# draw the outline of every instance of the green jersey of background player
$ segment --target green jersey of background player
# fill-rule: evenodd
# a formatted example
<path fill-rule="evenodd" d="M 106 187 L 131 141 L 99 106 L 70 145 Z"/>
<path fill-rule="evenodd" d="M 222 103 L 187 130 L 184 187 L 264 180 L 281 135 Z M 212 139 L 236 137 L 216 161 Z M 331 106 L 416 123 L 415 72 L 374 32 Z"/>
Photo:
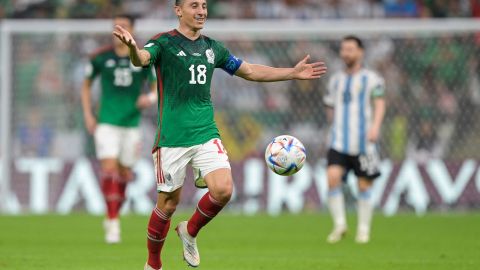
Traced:
<path fill-rule="evenodd" d="M 210 84 L 215 68 L 220 68 L 231 74 L 253 81 L 267 82 L 298 79 L 318 79 L 326 72 L 326 68 L 322 62 L 308 63 L 309 55 L 292 68 L 276 68 L 248 63 L 235 57 L 220 43 L 200 34 L 207 17 L 207 0 L 175 0 L 174 10 L 179 20 L 179 27 L 167 33 L 159 34 L 146 43 L 143 49 L 139 49 L 136 42 L 125 28 L 117 26 L 113 34 L 129 47 L 131 61 L 136 66 L 155 66 L 157 72 L 159 101 L 159 116 L 157 136 L 154 151 L 154 159 L 157 178 L 157 187 L 158 191 L 157 204 L 150 218 L 147 233 L 148 259 L 144 269 L 161 269 L 160 253 L 170 225 L 170 219 L 179 202 L 185 167 L 188 163 L 200 170 L 209 190 L 199 202 L 196 210 L 190 220 L 179 223 L 176 230 L 183 243 L 183 257 L 190 266 L 199 266 L 200 258 L 196 242 L 197 233 L 229 202 L 232 192 L 233 182 L 229 164 L 220 140 L 218 131 L 213 118 L 213 108 L 210 98 Z"/>

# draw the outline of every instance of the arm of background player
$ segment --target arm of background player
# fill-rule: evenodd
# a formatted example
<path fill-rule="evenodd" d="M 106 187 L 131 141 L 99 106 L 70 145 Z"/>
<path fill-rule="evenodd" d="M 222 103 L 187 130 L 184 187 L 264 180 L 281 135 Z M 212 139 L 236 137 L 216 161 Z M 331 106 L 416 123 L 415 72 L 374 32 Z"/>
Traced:
<path fill-rule="evenodd" d="M 380 133 L 381 127 L 384 117 L 386 110 L 386 103 L 384 98 L 382 97 L 378 97 L 374 99 L 374 114 L 373 123 L 371 128 L 369 131 L 368 136 L 368 140 L 372 142 L 376 142 L 378 140 Z"/>
<path fill-rule="evenodd" d="M 306 80 L 317 79 L 327 72 L 327 68 L 323 62 L 307 63 L 311 56 L 307 55 L 304 59 L 299 62 L 295 67 L 291 68 L 276 68 L 268 66 L 246 63 L 248 62 L 243 62 L 242 64 L 235 74 L 236 75 L 250 81 L 267 82 L 290 80 L 297 79 L 302 80 Z"/>
<path fill-rule="evenodd" d="M 81 97 L 82 106 L 85 124 L 86 128 L 89 133 L 89 134 L 93 135 L 94 132 L 97 124 L 96 119 L 91 110 L 92 106 L 91 105 L 91 84 L 92 84 L 90 79 L 85 79 L 82 86 Z"/>
<path fill-rule="evenodd" d="M 137 108 L 142 109 L 144 109 L 153 105 L 157 102 L 158 98 L 157 93 L 157 86 L 156 82 L 151 82 L 150 85 L 150 93 L 146 94 L 143 94 L 138 97 L 136 104 Z"/>
<path fill-rule="evenodd" d="M 133 65 L 140 67 L 147 66 L 149 65 L 151 56 L 149 52 L 144 49 L 138 49 L 136 42 L 130 33 L 119 25 L 116 25 L 113 34 L 121 41 L 129 47 L 130 51 L 130 58 Z"/>

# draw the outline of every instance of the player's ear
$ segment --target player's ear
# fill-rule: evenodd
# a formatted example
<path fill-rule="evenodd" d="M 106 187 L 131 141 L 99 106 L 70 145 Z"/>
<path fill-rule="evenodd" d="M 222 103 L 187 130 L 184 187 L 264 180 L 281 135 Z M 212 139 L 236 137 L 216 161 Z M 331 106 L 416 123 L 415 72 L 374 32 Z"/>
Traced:
<path fill-rule="evenodd" d="M 174 11 L 177 17 L 180 17 L 178 18 L 182 17 L 182 14 L 180 6 L 176 5 L 174 5 Z"/>

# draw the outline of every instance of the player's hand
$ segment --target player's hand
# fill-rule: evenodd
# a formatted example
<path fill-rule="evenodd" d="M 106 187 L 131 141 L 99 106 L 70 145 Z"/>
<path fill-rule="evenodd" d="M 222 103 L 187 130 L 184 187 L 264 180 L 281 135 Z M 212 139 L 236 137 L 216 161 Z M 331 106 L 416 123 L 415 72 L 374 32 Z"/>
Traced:
<path fill-rule="evenodd" d="M 374 143 L 378 141 L 379 137 L 379 135 L 380 133 L 378 128 L 373 128 L 375 127 L 371 128 L 368 132 L 367 137 L 368 141 L 369 141 Z"/>
<path fill-rule="evenodd" d="M 86 128 L 89 134 L 92 135 L 94 134 L 97 124 L 97 122 L 94 116 L 90 115 L 85 117 L 85 122 Z"/>
<path fill-rule="evenodd" d="M 139 96 L 137 100 L 136 105 L 138 109 L 144 109 L 149 107 L 153 104 L 151 100 L 147 94 L 143 94 Z"/>
<path fill-rule="evenodd" d="M 126 45 L 131 48 L 135 48 L 137 47 L 136 42 L 132 36 L 127 30 L 122 27 L 116 24 L 113 33 L 114 37 L 115 36 Z"/>
<path fill-rule="evenodd" d="M 327 72 L 327 68 L 324 62 L 320 62 L 308 63 L 310 59 L 310 55 L 307 55 L 304 59 L 299 62 L 294 68 L 294 73 L 293 75 L 294 79 L 305 80 L 317 79 L 319 78 Z"/>

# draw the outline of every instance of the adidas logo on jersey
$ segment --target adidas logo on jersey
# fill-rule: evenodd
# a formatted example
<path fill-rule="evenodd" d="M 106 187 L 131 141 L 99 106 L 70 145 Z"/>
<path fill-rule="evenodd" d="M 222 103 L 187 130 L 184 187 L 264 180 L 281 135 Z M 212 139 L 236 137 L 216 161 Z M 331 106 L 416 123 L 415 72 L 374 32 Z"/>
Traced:
<path fill-rule="evenodd" d="M 187 56 L 183 50 L 181 51 L 176 55 L 179 56 Z"/>

